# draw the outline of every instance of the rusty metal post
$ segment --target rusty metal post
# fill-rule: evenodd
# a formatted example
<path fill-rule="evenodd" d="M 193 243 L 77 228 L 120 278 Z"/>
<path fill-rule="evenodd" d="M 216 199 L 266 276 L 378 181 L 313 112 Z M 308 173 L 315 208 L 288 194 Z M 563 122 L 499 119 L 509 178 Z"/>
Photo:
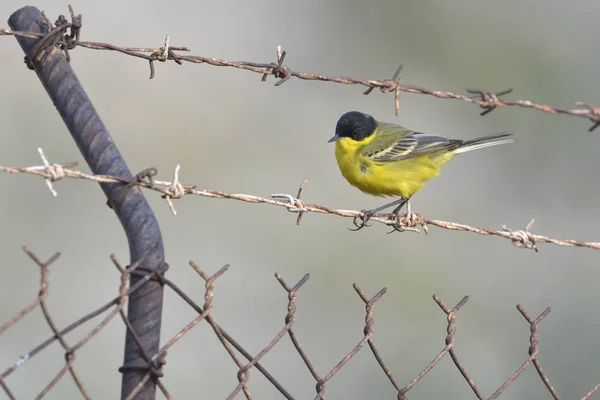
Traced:
<path fill-rule="evenodd" d="M 45 56 L 34 58 L 32 65 L 93 173 L 113 175 L 130 181 L 134 178 L 101 120 L 62 51 L 55 46 L 48 49 L 36 49 L 36 44 L 41 40 L 16 37 L 27 56 L 33 52 L 44 51 Z M 156 271 L 161 273 L 165 270 L 163 243 L 158 223 L 140 188 L 134 185 L 124 189 L 125 185 L 101 183 L 101 187 L 111 204 L 125 231 L 129 245 L 131 263 L 144 259 L 136 271 Z M 129 296 L 128 317 L 145 353 L 153 357 L 159 348 L 163 294 L 162 284 L 157 280 L 151 280 Z M 132 334 L 128 331 L 126 335 L 121 397 L 126 398 L 149 371 L 149 366 L 143 358 Z M 50 29 L 39 9 L 27 5 L 11 15 L 9 25 L 14 30 L 46 34 Z M 136 396 L 137 399 L 154 399 L 156 388 L 154 379 L 148 379 Z M 142 278 L 134 274 L 131 279 L 132 286 Z"/>

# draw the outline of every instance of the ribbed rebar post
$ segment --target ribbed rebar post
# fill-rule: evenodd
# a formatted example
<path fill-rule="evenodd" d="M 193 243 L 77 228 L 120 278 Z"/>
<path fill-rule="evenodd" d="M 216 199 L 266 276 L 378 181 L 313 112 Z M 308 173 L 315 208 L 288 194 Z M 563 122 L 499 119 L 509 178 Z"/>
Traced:
<path fill-rule="evenodd" d="M 44 43 L 42 39 L 16 38 L 26 54 L 33 57 L 31 64 L 63 119 L 93 173 L 117 176 L 132 181 L 133 176 L 62 51 L 49 40 L 41 49 L 38 43 Z M 156 218 L 139 187 L 134 185 L 112 184 L 104 183 L 100 185 L 124 228 L 129 244 L 131 264 L 142 260 L 131 280 L 132 286 L 142 278 L 141 273 L 163 272 L 165 268 L 162 238 Z M 152 358 L 159 348 L 163 294 L 162 284 L 157 280 L 150 280 L 129 296 L 128 318 L 144 353 Z M 121 396 L 125 398 L 138 386 L 146 374 L 160 367 L 160 360 L 154 360 L 156 368 L 152 368 L 144 359 L 132 333 L 128 330 L 126 337 Z M 45 34 L 51 29 L 39 9 L 27 5 L 11 15 L 9 24 L 13 30 Z M 135 399 L 155 399 L 155 379 L 148 379 L 137 393 Z"/>

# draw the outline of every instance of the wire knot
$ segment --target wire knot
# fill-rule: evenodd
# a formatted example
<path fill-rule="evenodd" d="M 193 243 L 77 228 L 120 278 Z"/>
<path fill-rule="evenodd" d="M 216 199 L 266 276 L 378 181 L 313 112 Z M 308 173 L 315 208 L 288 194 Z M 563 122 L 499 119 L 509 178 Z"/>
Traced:
<path fill-rule="evenodd" d="M 70 62 L 70 56 L 68 51 L 76 47 L 79 41 L 82 24 L 82 15 L 75 16 L 72 6 L 69 7 L 72 23 L 63 15 L 61 14 L 53 26 L 45 12 L 41 12 L 48 27 L 48 31 L 38 40 L 30 51 L 25 57 L 25 62 L 28 68 L 34 70 L 34 63 L 42 61 L 50 53 L 52 49 L 56 47 L 63 51 L 68 62 Z M 70 29 L 70 33 L 65 32 Z"/>
<path fill-rule="evenodd" d="M 291 77 L 291 73 L 290 68 L 284 65 L 277 65 L 276 67 L 272 69 L 273 76 L 279 79 L 283 80 L 287 80 Z M 280 84 L 279 82 L 276 83 Z"/>
<path fill-rule="evenodd" d="M 185 194 L 185 189 L 183 185 L 179 182 L 173 182 L 171 186 L 169 188 L 165 189 L 166 193 L 164 194 L 166 195 L 173 199 L 178 199 L 182 198 Z"/>
<path fill-rule="evenodd" d="M 503 224 L 502 229 L 510 234 L 510 239 L 514 246 L 521 248 L 533 249 L 538 253 L 539 251 L 535 237 L 529 230 L 534 222 L 533 218 L 526 227 L 525 230 L 519 230 L 515 231 L 511 230 L 504 225 Z"/>
<path fill-rule="evenodd" d="M 393 92 L 397 89 L 400 84 L 400 80 L 398 79 L 396 80 L 388 79 L 381 82 L 382 84 L 380 87 L 380 91 L 383 93 L 388 93 Z"/>
<path fill-rule="evenodd" d="M 362 93 L 366 95 L 370 94 L 375 87 L 379 87 L 380 91 L 384 93 L 394 92 L 395 115 L 398 116 L 399 114 L 399 103 L 400 85 L 401 79 L 400 75 L 403 68 L 403 64 L 401 63 L 395 72 L 390 79 L 387 79 L 377 83 L 376 86 L 367 85 L 370 87 Z"/>
<path fill-rule="evenodd" d="M 63 166 L 59 164 L 53 164 L 45 166 L 45 172 L 49 174 L 50 176 L 46 179 L 48 179 L 53 182 L 61 179 L 65 177 L 65 172 Z"/>
<path fill-rule="evenodd" d="M 150 70 L 150 79 L 153 79 L 155 71 L 154 68 L 154 61 L 166 62 L 167 60 L 171 59 L 177 63 L 177 64 L 182 65 L 181 58 L 173 50 L 189 51 L 189 49 L 185 47 L 178 47 L 170 46 L 170 37 L 168 33 L 166 33 L 163 47 L 159 48 L 154 52 L 147 58 L 149 62 Z"/>
<path fill-rule="evenodd" d="M 491 112 L 497 108 L 504 105 L 504 103 L 498 97 L 511 93 L 514 89 L 509 89 L 501 91 L 496 93 L 492 92 L 487 92 L 480 90 L 470 89 L 465 90 L 472 95 L 471 98 L 477 100 L 479 106 L 485 110 L 480 113 L 481 117 Z"/>
<path fill-rule="evenodd" d="M 186 194 L 184 185 L 179 182 L 179 171 L 181 167 L 179 164 L 175 167 L 172 184 L 166 188 L 162 198 L 166 199 L 167 203 L 173 214 L 173 215 L 177 215 L 177 211 L 176 211 L 172 202 L 172 199 L 180 199 Z"/>
<path fill-rule="evenodd" d="M 272 198 L 277 199 L 287 200 L 290 206 L 286 208 L 290 212 L 298 213 L 303 212 L 307 212 L 305 204 L 299 199 L 292 196 L 288 194 L 280 193 L 272 194 L 271 195 Z"/>
<path fill-rule="evenodd" d="M 290 69 L 285 65 L 283 63 L 286 56 L 286 51 L 282 50 L 282 47 L 279 45 L 276 50 L 277 51 L 276 55 L 277 63 L 272 63 L 267 67 L 265 72 L 262 77 L 261 81 L 266 81 L 268 75 L 270 74 L 279 79 L 275 84 L 275 86 L 279 86 L 288 80 L 292 77 L 292 73 Z"/>
<path fill-rule="evenodd" d="M 288 194 L 272 194 L 271 197 L 275 199 L 280 199 L 287 200 L 290 206 L 286 206 L 289 212 L 293 212 L 298 213 L 298 217 L 296 223 L 299 226 L 303 217 L 308 211 L 306 206 L 301 199 L 305 186 L 309 182 L 305 179 L 301 184 L 297 193 L 296 198 Z"/>

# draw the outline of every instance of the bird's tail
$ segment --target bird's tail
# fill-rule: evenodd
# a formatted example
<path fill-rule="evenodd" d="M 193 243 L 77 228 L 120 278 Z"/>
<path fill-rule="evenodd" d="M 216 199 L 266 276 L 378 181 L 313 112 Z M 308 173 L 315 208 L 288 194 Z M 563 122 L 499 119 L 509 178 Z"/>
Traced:
<path fill-rule="evenodd" d="M 502 132 L 500 133 L 494 134 L 487 136 L 465 141 L 456 149 L 456 154 L 483 148 L 497 145 L 502 144 L 511 143 L 515 141 L 511 138 L 509 138 L 512 134 L 512 132 Z"/>

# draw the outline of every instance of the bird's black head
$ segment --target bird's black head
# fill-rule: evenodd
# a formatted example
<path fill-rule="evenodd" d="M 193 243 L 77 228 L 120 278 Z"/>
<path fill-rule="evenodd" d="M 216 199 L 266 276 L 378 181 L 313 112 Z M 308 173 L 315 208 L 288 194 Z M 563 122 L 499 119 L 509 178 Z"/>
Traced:
<path fill-rule="evenodd" d="M 376 120 L 370 115 L 355 111 L 351 111 L 341 116 L 337 123 L 335 135 L 329 142 L 346 138 L 350 138 L 356 141 L 360 141 L 370 136 L 375 130 L 377 126 Z"/>

